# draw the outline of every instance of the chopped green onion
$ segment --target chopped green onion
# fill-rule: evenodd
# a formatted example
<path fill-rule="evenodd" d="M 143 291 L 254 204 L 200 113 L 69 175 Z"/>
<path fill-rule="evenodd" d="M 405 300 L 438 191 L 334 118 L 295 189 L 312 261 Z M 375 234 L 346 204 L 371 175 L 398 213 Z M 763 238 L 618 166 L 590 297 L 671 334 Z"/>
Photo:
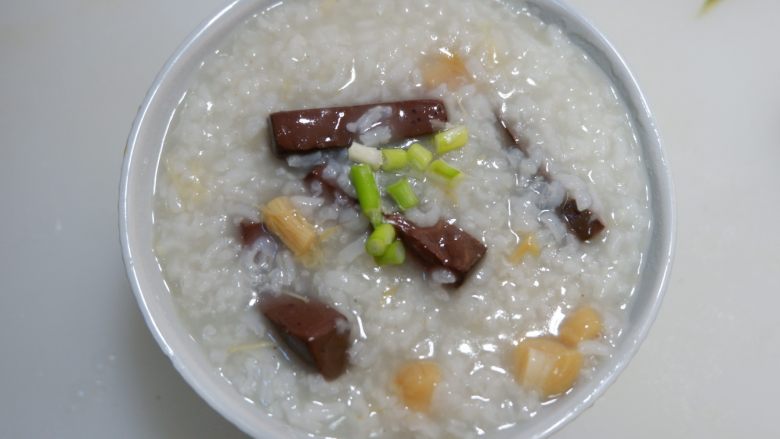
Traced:
<path fill-rule="evenodd" d="M 434 142 L 437 154 L 441 155 L 445 153 L 462 147 L 468 142 L 468 131 L 466 126 L 458 126 L 435 134 L 434 138 Z"/>
<path fill-rule="evenodd" d="M 461 171 L 440 159 L 437 159 L 430 164 L 429 170 L 436 175 L 450 181 L 461 175 Z"/>
<path fill-rule="evenodd" d="M 408 159 L 412 166 L 421 171 L 425 170 L 433 158 L 433 154 L 424 147 L 418 143 L 413 143 L 407 151 Z"/>
<path fill-rule="evenodd" d="M 390 148 L 386 149 L 382 149 L 381 151 L 383 158 L 382 170 L 391 171 L 403 169 L 408 165 L 408 159 L 407 152 L 402 149 L 397 149 Z"/>
<path fill-rule="evenodd" d="M 381 203 L 380 194 L 374 177 L 374 173 L 368 165 L 364 164 L 360 164 L 351 166 L 350 173 L 350 179 L 357 193 L 359 203 L 363 212 L 369 219 L 373 225 L 381 224 L 382 220 Z"/>
<path fill-rule="evenodd" d="M 395 240 L 396 234 L 394 227 L 386 222 L 377 226 L 370 235 L 366 241 L 365 248 L 368 253 L 373 256 L 380 256 L 384 254 L 387 249 L 393 242 Z"/>
<path fill-rule="evenodd" d="M 390 185 L 386 189 L 388 194 L 389 194 L 402 210 L 406 210 L 416 206 L 419 202 L 417 197 L 410 184 L 406 178 L 403 178 Z"/>
<path fill-rule="evenodd" d="M 389 245 L 385 252 L 380 256 L 375 257 L 375 262 L 379 265 L 398 265 L 402 264 L 405 260 L 405 250 L 401 241 L 396 239 L 393 243 Z"/>
<path fill-rule="evenodd" d="M 379 169 L 383 162 L 383 154 L 379 149 L 363 145 L 357 142 L 353 142 L 351 146 L 348 149 L 348 158 L 353 161 L 370 165 L 374 170 Z"/>

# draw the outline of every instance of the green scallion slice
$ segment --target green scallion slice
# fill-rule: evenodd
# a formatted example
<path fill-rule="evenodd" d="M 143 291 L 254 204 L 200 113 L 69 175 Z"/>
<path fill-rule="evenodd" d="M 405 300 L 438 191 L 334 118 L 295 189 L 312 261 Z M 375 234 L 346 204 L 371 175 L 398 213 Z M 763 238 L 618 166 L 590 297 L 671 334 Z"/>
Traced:
<path fill-rule="evenodd" d="M 374 258 L 376 263 L 379 265 L 398 265 L 402 264 L 405 260 L 405 250 L 402 243 L 398 238 L 393 243 L 388 246 L 385 252 L 381 255 Z"/>
<path fill-rule="evenodd" d="M 403 178 L 386 187 L 387 192 L 400 208 L 402 210 L 406 210 L 415 207 L 419 202 L 419 200 L 410 184 L 406 178 Z"/>
<path fill-rule="evenodd" d="M 363 164 L 360 164 L 351 166 L 350 173 L 350 179 L 357 193 L 358 201 L 362 211 L 369 219 L 374 226 L 382 223 L 382 217 L 380 193 L 375 180 L 373 172 L 369 165 Z"/>
<path fill-rule="evenodd" d="M 409 159 L 406 151 L 402 149 L 395 149 L 389 148 L 381 150 L 383 159 L 382 169 L 386 171 L 393 171 L 402 169 L 408 166 Z"/>
<path fill-rule="evenodd" d="M 396 235 L 394 227 L 386 222 L 377 226 L 369 236 L 364 247 L 368 253 L 373 256 L 380 256 L 384 254 L 388 247 L 392 244 L 395 239 Z"/>
<path fill-rule="evenodd" d="M 420 171 L 425 170 L 433 158 L 433 154 L 424 147 L 418 143 L 413 143 L 407 151 L 409 161 L 413 167 Z"/>
<path fill-rule="evenodd" d="M 453 150 L 463 147 L 468 142 L 468 131 L 466 126 L 458 126 L 435 134 L 434 139 L 434 144 L 436 148 L 436 153 L 440 155 Z"/>
<path fill-rule="evenodd" d="M 462 175 L 462 172 L 456 168 L 448 164 L 441 159 L 437 159 L 431 163 L 429 167 L 429 171 L 438 176 L 448 181 L 451 181 L 461 175 Z"/>

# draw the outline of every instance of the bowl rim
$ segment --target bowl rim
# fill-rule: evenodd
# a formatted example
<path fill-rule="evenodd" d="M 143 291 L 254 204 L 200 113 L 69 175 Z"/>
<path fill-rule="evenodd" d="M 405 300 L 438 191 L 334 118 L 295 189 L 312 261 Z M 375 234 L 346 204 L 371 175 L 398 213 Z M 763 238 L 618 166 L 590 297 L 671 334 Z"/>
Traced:
<path fill-rule="evenodd" d="M 518 437 L 543 438 L 560 429 L 593 404 L 618 377 L 637 352 L 641 343 L 646 337 L 659 311 L 670 277 L 676 239 L 676 217 L 675 196 L 670 168 L 664 155 L 660 136 L 646 98 L 622 57 L 601 32 L 582 14 L 561 0 L 525 0 L 526 4 L 544 21 L 558 25 L 588 53 L 616 86 L 634 121 L 643 160 L 648 171 L 648 184 L 653 187 L 651 205 L 653 222 L 652 239 L 658 265 L 652 275 L 647 300 L 649 304 L 640 315 L 640 320 L 623 335 L 612 357 L 581 390 L 555 405 L 562 416 L 547 416 L 547 422 L 538 422 L 530 427 L 512 428 L 490 437 L 503 438 Z M 192 364 L 191 356 L 186 355 L 186 329 L 164 325 L 168 322 L 154 312 L 153 293 L 143 286 L 142 269 L 134 258 L 140 243 L 132 224 L 134 220 L 132 203 L 135 189 L 132 185 L 134 163 L 141 159 L 137 154 L 139 142 L 147 125 L 147 119 L 154 106 L 164 100 L 159 96 L 165 85 L 172 80 L 170 74 L 188 58 L 197 54 L 197 45 L 208 41 L 210 32 L 219 24 L 229 19 L 246 18 L 248 13 L 280 3 L 274 0 L 233 0 L 201 23 L 189 34 L 168 59 L 153 81 L 136 116 L 127 140 L 121 171 L 118 203 L 120 243 L 128 279 L 149 330 L 174 367 L 191 387 L 215 410 L 244 432 L 252 436 L 272 434 L 276 437 L 301 433 L 286 426 L 265 425 L 261 431 L 256 428 L 247 410 L 239 410 L 238 398 L 225 391 L 225 384 L 213 381 L 225 379 L 199 363 Z M 647 270 L 648 257 L 643 263 L 643 276 Z M 509 0 L 509 3 L 522 3 L 522 0 Z M 159 165 L 158 155 L 155 171 Z"/>

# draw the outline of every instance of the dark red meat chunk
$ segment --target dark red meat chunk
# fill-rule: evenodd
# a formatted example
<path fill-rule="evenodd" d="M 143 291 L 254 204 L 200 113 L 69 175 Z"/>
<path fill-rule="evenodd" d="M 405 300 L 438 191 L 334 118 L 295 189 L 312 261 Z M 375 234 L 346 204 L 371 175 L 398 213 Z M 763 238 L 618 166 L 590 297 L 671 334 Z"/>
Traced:
<path fill-rule="evenodd" d="M 443 220 L 439 220 L 435 225 L 428 227 L 420 227 L 411 222 L 400 214 L 391 214 L 386 216 L 387 222 L 393 225 L 404 244 L 422 263 L 430 268 L 445 268 L 455 275 L 456 281 L 452 285 L 456 287 L 461 285 L 468 274 L 485 255 L 487 248 L 480 241 L 458 227 Z"/>
<path fill-rule="evenodd" d="M 263 315 L 269 320 L 290 346 L 303 360 L 316 368 L 325 379 L 332 380 L 340 376 L 347 369 L 350 334 L 348 321 L 341 313 L 322 302 L 311 299 L 307 301 L 285 294 L 275 296 L 268 296 L 261 299 L 260 308 Z"/>
<path fill-rule="evenodd" d="M 585 241 L 600 233 L 606 227 L 599 219 L 594 216 L 593 212 L 588 209 L 582 210 L 578 210 L 575 199 L 568 197 L 563 202 L 555 211 L 563 221 L 571 232 L 575 234 L 581 241 Z"/>
<path fill-rule="evenodd" d="M 239 223 L 240 234 L 242 245 L 245 247 L 251 246 L 257 239 L 263 236 L 273 236 L 263 223 L 254 222 L 250 220 L 244 219 Z"/>
<path fill-rule="evenodd" d="M 606 226 L 594 216 L 593 212 L 587 209 L 582 211 L 578 210 L 574 199 L 570 198 L 568 192 L 564 201 L 556 210 L 557 215 L 566 223 L 568 229 L 578 237 L 581 241 L 585 241 L 600 233 Z M 512 145 L 522 151 L 525 156 L 529 157 L 528 146 L 529 148 L 528 140 L 524 137 L 515 135 L 509 127 L 506 121 L 497 113 L 495 115 L 499 124 L 505 135 L 510 141 Z M 542 164 L 537 170 L 536 175 L 540 176 L 548 182 L 554 180 L 546 168 L 546 164 Z"/>
<path fill-rule="evenodd" d="M 496 112 L 495 115 L 497 119 L 498 123 L 502 130 L 505 135 L 512 145 L 518 149 L 527 157 L 529 156 L 529 142 L 527 138 L 521 136 L 517 136 L 509 127 L 508 123 Z"/>
<path fill-rule="evenodd" d="M 274 153 L 281 158 L 293 154 L 303 154 L 319 150 L 350 147 L 355 134 L 347 130 L 347 124 L 357 120 L 370 109 L 379 106 L 389 106 L 393 113 L 384 121 L 390 128 L 392 141 L 431 134 L 443 128 L 448 116 L 443 102 L 436 100 L 411 100 L 363 105 L 297 110 L 278 112 L 270 115 L 271 137 Z"/>

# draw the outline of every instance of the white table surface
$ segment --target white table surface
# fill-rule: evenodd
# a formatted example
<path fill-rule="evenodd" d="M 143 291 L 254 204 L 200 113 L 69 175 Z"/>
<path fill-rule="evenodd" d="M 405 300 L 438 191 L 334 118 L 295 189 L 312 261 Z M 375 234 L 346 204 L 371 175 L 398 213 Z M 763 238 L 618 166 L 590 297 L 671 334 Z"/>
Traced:
<path fill-rule="evenodd" d="M 0 377 L 0 438 L 159 438 L 242 437 L 241 433 L 202 402 L 168 363 L 145 326 L 126 279 L 120 255 L 117 226 L 117 189 L 124 144 L 135 112 L 153 78 L 171 52 L 200 21 L 223 6 L 227 0 L 30 0 L 5 2 L 0 10 Z M 691 438 L 780 437 L 780 424 L 774 416 L 780 380 L 780 280 L 780 194 L 780 2 L 773 0 L 725 0 L 707 15 L 698 17 L 699 0 L 570 0 L 607 34 L 636 74 L 657 117 L 676 185 L 678 205 L 678 246 L 671 284 L 656 324 L 634 361 L 598 403 L 558 434 L 555 438 Z"/>

